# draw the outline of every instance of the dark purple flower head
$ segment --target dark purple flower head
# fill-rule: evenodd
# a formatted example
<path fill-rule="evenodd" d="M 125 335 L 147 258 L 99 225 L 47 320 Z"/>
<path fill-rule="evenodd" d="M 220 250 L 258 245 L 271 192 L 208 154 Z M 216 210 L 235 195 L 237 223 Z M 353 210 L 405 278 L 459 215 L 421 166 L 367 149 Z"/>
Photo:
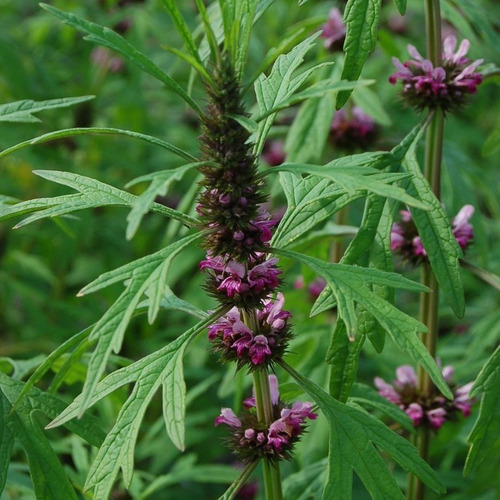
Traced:
<path fill-rule="evenodd" d="M 465 417 L 469 416 L 474 402 L 468 396 L 473 383 L 458 388 L 453 384 L 449 385 L 454 393 L 454 401 L 449 401 L 437 393 L 430 396 L 424 396 L 419 392 L 417 376 L 412 366 L 404 365 L 397 368 L 396 373 L 396 380 L 389 384 L 377 376 L 374 382 L 381 396 L 400 407 L 412 420 L 415 427 L 422 425 L 438 430 L 446 421 L 455 420 L 457 413 L 461 412 Z M 449 384 L 453 375 L 453 367 L 445 366 L 442 370 L 443 377 Z"/>
<path fill-rule="evenodd" d="M 271 460 L 290 459 L 294 444 L 305 430 L 306 419 L 313 420 L 317 418 L 317 414 L 312 411 L 312 402 L 295 402 L 291 407 L 286 405 L 280 400 L 277 388 L 277 379 L 273 374 L 269 378 L 271 386 L 271 397 L 273 408 L 273 422 L 268 426 L 258 421 L 254 398 L 250 398 L 239 418 L 230 410 L 226 408 L 222 409 L 221 415 L 216 420 L 216 426 L 223 422 L 233 428 L 232 436 L 229 441 L 235 453 L 245 462 L 253 461 L 258 458 L 266 457 Z"/>
<path fill-rule="evenodd" d="M 266 143 L 262 157 L 265 162 L 271 166 L 276 166 L 281 165 L 285 161 L 286 155 L 284 148 L 284 142 L 277 140 L 273 140 Z"/>
<path fill-rule="evenodd" d="M 401 221 L 393 225 L 391 232 L 391 249 L 396 253 L 400 255 L 407 261 L 415 265 L 427 260 L 427 254 L 409 211 L 404 210 L 400 212 L 401 216 Z M 473 205 L 465 205 L 458 213 L 452 221 L 451 226 L 452 232 L 461 248 L 464 250 L 469 246 L 473 238 L 473 228 L 469 221 L 475 211 Z"/>
<path fill-rule="evenodd" d="M 442 66 L 434 67 L 430 60 L 424 59 L 414 46 L 408 44 L 408 51 L 412 59 L 402 64 L 397 58 L 393 58 L 393 62 L 397 69 L 396 73 L 390 76 L 389 80 L 391 84 L 396 84 L 399 79 L 403 83 L 402 96 L 409 105 L 421 109 L 428 108 L 433 109 L 439 107 L 445 112 L 463 105 L 467 100 L 470 94 L 476 93 L 477 87 L 482 81 L 482 75 L 476 72 L 477 67 L 482 63 L 482 59 L 472 62 L 466 57 L 470 44 L 468 40 L 463 40 L 456 52 L 457 40 L 455 36 L 451 35 L 446 37 L 443 43 Z"/>
<path fill-rule="evenodd" d="M 256 312 L 257 323 L 255 333 L 243 321 L 239 309 L 235 307 L 228 312 L 226 316 L 222 317 L 215 323 L 208 327 L 208 337 L 215 351 L 220 353 L 222 361 L 235 361 L 239 368 L 245 366 L 251 370 L 269 365 L 282 358 L 291 337 L 290 331 L 287 325 L 287 320 L 292 316 L 289 312 L 282 309 L 284 302 L 283 294 L 278 293 L 275 301 L 265 299 L 263 309 Z"/>
<path fill-rule="evenodd" d="M 200 262 L 199 266 L 202 271 L 208 271 L 211 276 L 206 287 L 208 291 L 222 302 L 247 309 L 257 308 L 261 306 L 264 299 L 279 286 L 278 276 L 283 272 L 276 267 L 278 259 L 274 258 L 266 259 L 266 253 L 258 253 L 249 257 L 245 264 L 231 259 L 229 255 L 225 257 L 207 255 L 206 259 Z M 260 234 L 265 236 L 268 228 L 262 226 L 259 230 Z"/>
<path fill-rule="evenodd" d="M 344 108 L 337 111 L 334 116 L 330 129 L 330 141 L 337 147 L 348 151 L 352 151 L 360 149 L 364 150 L 370 147 L 376 138 L 377 134 L 377 129 L 374 120 L 359 107 L 355 106 L 351 110 Z"/>
<path fill-rule="evenodd" d="M 324 44 L 325 48 L 331 51 L 342 51 L 346 33 L 346 27 L 343 22 L 342 14 L 339 9 L 335 7 L 330 10 L 327 22 L 321 27 L 322 30 L 321 37 L 325 39 Z"/>

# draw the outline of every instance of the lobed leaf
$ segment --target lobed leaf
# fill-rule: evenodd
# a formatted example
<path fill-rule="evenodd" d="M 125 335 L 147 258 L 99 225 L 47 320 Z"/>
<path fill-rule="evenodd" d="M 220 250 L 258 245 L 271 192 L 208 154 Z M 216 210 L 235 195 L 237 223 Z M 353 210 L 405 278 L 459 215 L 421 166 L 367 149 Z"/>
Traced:
<path fill-rule="evenodd" d="M 437 475 L 419 455 L 417 449 L 406 440 L 389 429 L 377 419 L 369 414 L 336 401 L 313 382 L 304 377 L 282 361 L 281 365 L 314 400 L 327 419 L 330 429 L 330 454 L 328 464 L 328 479 L 323 494 L 324 499 L 349 500 L 352 495 L 352 469 L 357 474 L 373 498 L 404 498 L 391 472 L 376 450 L 373 445 L 386 452 L 407 471 L 411 471 L 433 490 L 442 494 L 445 490 Z"/>
<path fill-rule="evenodd" d="M 410 281 L 396 273 L 390 273 L 368 268 L 338 264 L 327 263 L 318 259 L 284 249 L 274 249 L 275 252 L 308 265 L 311 269 L 326 280 L 337 302 L 338 315 L 346 324 L 348 337 L 354 338 L 358 332 L 356 304 L 363 306 L 380 324 L 389 334 L 395 343 L 425 369 L 442 394 L 451 399 L 453 396 L 440 371 L 434 360 L 418 337 L 417 332 L 423 332 L 427 330 L 425 326 L 413 318 L 400 311 L 391 304 L 366 287 L 368 283 L 406 289 L 414 291 L 424 291 L 425 287 L 418 283 Z"/>
<path fill-rule="evenodd" d="M 67 107 L 96 98 L 92 95 L 78 97 L 63 98 L 40 101 L 24 100 L 0 105 L 0 122 L 22 122 L 26 123 L 33 122 L 40 122 L 41 120 L 32 115 L 43 110 Z"/>

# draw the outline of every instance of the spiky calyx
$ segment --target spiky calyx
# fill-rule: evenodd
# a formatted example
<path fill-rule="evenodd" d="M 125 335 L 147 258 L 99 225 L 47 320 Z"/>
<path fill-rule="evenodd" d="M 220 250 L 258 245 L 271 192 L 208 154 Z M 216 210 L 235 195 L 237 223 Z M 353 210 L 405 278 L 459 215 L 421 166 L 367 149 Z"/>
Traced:
<path fill-rule="evenodd" d="M 251 146 L 248 142 L 249 132 L 231 116 L 246 114 L 241 103 L 240 88 L 232 67 L 226 58 L 222 58 L 221 65 L 214 70 L 214 78 L 215 86 L 208 89 L 209 99 L 207 110 L 202 120 L 201 146 L 203 159 L 211 163 L 201 168 L 204 178 L 201 184 L 204 189 L 199 197 L 197 209 L 204 227 L 210 231 L 203 245 L 212 256 L 230 255 L 232 259 L 243 262 L 256 253 L 266 251 L 265 242 L 260 239 L 260 234 L 254 223 L 259 218 L 258 207 L 266 200 L 261 191 L 263 183 L 258 177 L 256 160 L 251 151 Z"/>

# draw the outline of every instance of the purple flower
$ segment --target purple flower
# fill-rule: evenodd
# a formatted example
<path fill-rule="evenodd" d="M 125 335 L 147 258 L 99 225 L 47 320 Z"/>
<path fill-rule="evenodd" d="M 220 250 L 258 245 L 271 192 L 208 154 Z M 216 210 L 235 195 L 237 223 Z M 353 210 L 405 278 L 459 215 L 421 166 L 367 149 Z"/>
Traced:
<path fill-rule="evenodd" d="M 465 205 L 458 213 L 455 217 L 452 222 L 452 230 L 455 237 L 460 246 L 464 250 L 468 246 L 470 242 L 473 238 L 473 228 L 469 221 L 473 215 L 475 210 L 472 205 Z"/>
<path fill-rule="evenodd" d="M 391 232 L 391 248 L 394 252 L 400 254 L 406 261 L 416 264 L 427 260 L 427 254 L 409 211 L 404 210 L 400 212 L 401 216 L 401 221 L 393 225 Z M 468 247 L 473 238 L 473 228 L 469 221 L 475 211 L 473 205 L 465 205 L 458 213 L 452 221 L 451 226 L 452 232 L 460 247 L 464 250 Z"/>
<path fill-rule="evenodd" d="M 330 129 L 330 139 L 336 147 L 347 150 L 366 149 L 374 142 L 377 134 L 376 126 L 374 120 L 359 107 L 355 106 L 351 110 L 344 108 L 337 111 L 334 116 Z"/>
<path fill-rule="evenodd" d="M 221 416 L 216 419 L 216 424 L 225 423 L 234 429 L 230 441 L 235 451 L 244 462 L 252 461 L 258 458 L 265 457 L 271 460 L 290 459 L 294 444 L 305 430 L 306 419 L 313 420 L 317 418 L 317 414 L 312 411 L 312 402 L 295 402 L 291 407 L 284 404 L 279 397 L 277 377 L 270 374 L 269 378 L 273 415 L 274 419 L 268 427 L 258 420 L 254 397 L 244 401 L 245 409 L 238 419 L 230 409 L 222 409 Z"/>
<path fill-rule="evenodd" d="M 346 27 L 343 22 L 342 14 L 337 7 L 330 9 L 327 22 L 322 27 L 321 37 L 325 39 L 324 44 L 325 48 L 332 51 L 341 50 L 343 45 L 346 33 Z"/>
<path fill-rule="evenodd" d="M 219 352 L 224 361 L 236 361 L 240 368 L 244 365 L 251 369 L 260 366 L 269 364 L 282 357 L 291 336 L 286 322 L 292 315 L 287 311 L 283 310 L 284 298 L 282 294 L 278 293 L 275 301 L 266 298 L 263 302 L 264 306 L 262 310 L 256 312 L 257 325 L 256 331 L 252 331 L 242 320 L 240 310 L 234 306 L 226 315 L 208 327 L 208 338 L 212 344 L 215 351 Z M 277 382 L 270 380 L 275 386 Z"/>
<path fill-rule="evenodd" d="M 447 421 L 456 419 L 457 412 L 462 412 L 465 417 L 470 415 L 474 401 L 469 399 L 469 393 L 473 383 L 457 388 L 452 383 L 451 386 L 455 400 L 449 401 L 437 393 L 433 393 L 429 396 L 421 394 L 418 387 L 418 378 L 412 366 L 404 365 L 396 369 L 396 380 L 390 385 L 382 379 L 377 377 L 374 382 L 381 396 L 400 407 L 412 420 L 414 426 L 424 425 L 437 430 Z M 445 366 L 442 370 L 443 377 L 449 384 L 453 375 L 453 367 Z"/>
<path fill-rule="evenodd" d="M 241 421 L 237 418 L 232 409 L 228 408 L 221 408 L 221 415 L 215 419 L 215 427 L 222 423 L 228 425 L 232 427 L 237 428 L 241 427 Z"/>
<path fill-rule="evenodd" d="M 411 105 L 419 109 L 440 107 L 444 111 L 463 105 L 467 100 L 469 94 L 474 94 L 482 80 L 481 74 L 476 72 L 477 67 L 482 63 L 482 59 L 472 62 L 466 57 L 470 44 L 468 40 L 463 40 L 455 53 L 457 42 L 456 36 L 451 35 L 446 37 L 443 43 L 442 66 L 434 67 L 431 61 L 425 59 L 414 46 L 408 45 L 407 49 L 412 59 L 402 64 L 397 58 L 392 58 L 397 71 L 389 77 L 389 82 L 395 85 L 399 79 L 403 83 L 402 94 L 403 98 Z"/>
<path fill-rule="evenodd" d="M 313 300 L 317 299 L 326 286 L 326 281 L 325 279 L 321 277 L 317 277 L 314 281 L 310 283 L 308 287 L 308 291 L 310 295 Z"/>
<path fill-rule="evenodd" d="M 286 155 L 284 149 L 284 145 L 283 141 L 272 140 L 268 142 L 265 147 L 262 155 L 262 159 L 271 166 L 276 166 L 280 165 L 285 161 Z"/>

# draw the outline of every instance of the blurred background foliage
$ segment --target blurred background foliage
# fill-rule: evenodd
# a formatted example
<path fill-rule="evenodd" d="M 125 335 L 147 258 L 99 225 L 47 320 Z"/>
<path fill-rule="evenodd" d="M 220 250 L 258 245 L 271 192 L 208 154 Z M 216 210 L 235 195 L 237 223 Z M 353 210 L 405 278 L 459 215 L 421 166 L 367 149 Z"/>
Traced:
<path fill-rule="evenodd" d="M 125 240 L 125 210 L 107 207 L 70 217 L 46 220 L 13 231 L 10 221 L 0 224 L 0 369 L 21 379 L 31 372 L 40 360 L 72 335 L 96 322 L 116 297 L 120 284 L 78 300 L 75 293 L 98 275 L 156 250 L 167 244 L 172 232 L 164 218 L 148 214 L 132 241 Z M 0 123 L 0 149 L 60 128 L 99 126 L 122 128 L 157 136 L 196 155 L 199 131 L 197 117 L 157 82 L 108 51 L 85 42 L 75 30 L 60 23 L 31 0 L 0 0 L 0 104 L 25 99 L 41 100 L 93 94 L 97 98 L 72 108 L 42 112 L 38 124 Z M 484 58 L 489 74 L 466 110 L 447 118 L 444 158 L 443 201 L 450 218 L 467 202 L 476 206 L 474 243 L 466 260 L 491 272 L 499 272 L 498 181 L 499 123 L 498 74 L 492 64 L 500 60 L 498 3 L 492 1 L 444 0 L 445 28 L 471 40 L 470 58 Z M 207 338 L 201 338 L 186 352 L 185 371 L 189 397 L 187 416 L 187 450 L 183 455 L 166 442 L 160 399 L 149 410 L 140 433 L 136 456 L 137 471 L 129 494 L 118 484 L 113 498 L 218 498 L 228 481 L 227 469 L 210 468 L 209 464 L 231 464 L 233 460 L 221 443 L 225 431 L 212 428 L 221 406 L 237 407 L 249 393 L 250 379 L 228 367 L 221 368 L 207 349 Z M 120 188 L 137 176 L 181 165 L 179 158 L 151 145 L 123 137 L 93 136 L 64 139 L 35 146 L 0 159 L 1 194 L 22 200 L 64 194 L 67 190 L 31 174 L 36 169 L 65 170 L 92 177 Z M 393 3 L 384 1 L 378 43 L 361 76 L 376 82 L 357 102 L 377 122 L 378 136 L 371 149 L 390 149 L 420 120 L 416 113 L 404 107 L 387 78 L 393 71 L 391 57 L 405 58 L 407 42 L 424 51 L 422 2 L 410 0 L 406 17 L 402 18 Z M 49 4 L 100 24 L 112 27 L 187 87 L 191 83 L 188 67 L 164 48 L 181 44 L 161 1 L 105 0 L 56 0 Z M 463 269 L 467 306 L 465 318 L 457 320 L 446 303 L 442 304 L 439 352 L 443 365 L 454 364 L 459 385 L 473 380 L 500 337 L 498 294 L 475 274 Z M 316 277 L 309 271 L 284 261 L 286 306 L 292 311 L 296 335 L 287 361 L 322 385 L 328 374 L 324 359 L 332 326 L 333 312 L 308 319 L 312 299 L 307 287 Z M 481 472 L 464 479 L 461 474 L 467 450 L 466 438 L 474 423 L 474 416 L 445 426 L 433 443 L 432 465 L 439 470 L 449 491 L 447 499 L 495 498 L 495 464 L 485 464 Z M 266 52 L 301 26 L 305 37 L 323 24 L 331 7 L 343 8 L 344 2 L 311 0 L 300 9 L 295 0 L 277 0 L 258 23 L 252 39 L 247 77 L 254 73 Z M 163 346 L 193 324 L 192 318 L 178 312 L 163 311 L 152 326 L 140 315 L 129 326 L 121 354 L 113 358 L 114 367 L 129 363 Z M 326 425 L 320 418 L 297 448 L 296 459 L 282 468 L 286 487 L 304 490 L 303 498 L 312 498 L 320 485 L 317 468 L 327 453 Z M 214 305 L 199 289 L 203 279 L 196 267 L 203 252 L 195 247 L 186 249 L 174 267 L 170 284 L 175 293 L 205 310 Z M 92 452 L 78 437 L 51 430 L 49 436 L 74 483 L 82 487 Z M 392 380 L 395 367 L 409 361 L 388 341 L 380 356 L 367 342 L 361 356 L 358 381 L 370 385 L 376 375 Z M 8 484 L 1 499 L 34 498 L 25 458 L 19 449 L 13 455 Z M 99 418 L 104 429 L 109 429 L 126 397 L 128 389 L 120 389 L 92 410 Z M 58 392 L 69 402 L 80 392 L 85 373 L 85 357 L 73 369 Z M 161 201 L 174 207 L 194 188 L 197 173 L 191 172 Z M 272 133 L 276 140 L 284 140 L 298 109 L 282 112 Z M 396 297 L 399 307 L 418 315 L 418 296 L 401 293 Z M 311 255 L 327 258 L 334 239 L 328 238 L 304 250 Z M 198 25 L 194 1 L 182 1 L 180 6 L 194 30 Z M 281 390 L 286 400 L 302 395 L 283 375 Z M 272 209 L 279 211 L 285 200 L 277 185 L 272 186 Z M 359 226 L 363 205 L 354 204 L 346 224 Z M 320 41 L 313 56 L 342 62 L 340 54 L 328 54 Z M 326 161 L 346 153 L 328 144 L 322 157 Z M 396 270 L 418 280 L 418 272 L 396 262 Z M 203 103 L 203 87 L 195 80 L 191 91 Z M 364 499 L 366 494 L 359 484 L 353 498 Z M 130 190 L 138 195 L 147 186 L 137 183 Z M 404 472 L 395 468 L 395 474 L 405 483 Z M 45 390 L 51 381 L 49 375 L 41 386 Z M 305 286 L 299 288 L 296 281 L 302 277 Z M 88 491 L 81 498 L 93 498 Z"/>

